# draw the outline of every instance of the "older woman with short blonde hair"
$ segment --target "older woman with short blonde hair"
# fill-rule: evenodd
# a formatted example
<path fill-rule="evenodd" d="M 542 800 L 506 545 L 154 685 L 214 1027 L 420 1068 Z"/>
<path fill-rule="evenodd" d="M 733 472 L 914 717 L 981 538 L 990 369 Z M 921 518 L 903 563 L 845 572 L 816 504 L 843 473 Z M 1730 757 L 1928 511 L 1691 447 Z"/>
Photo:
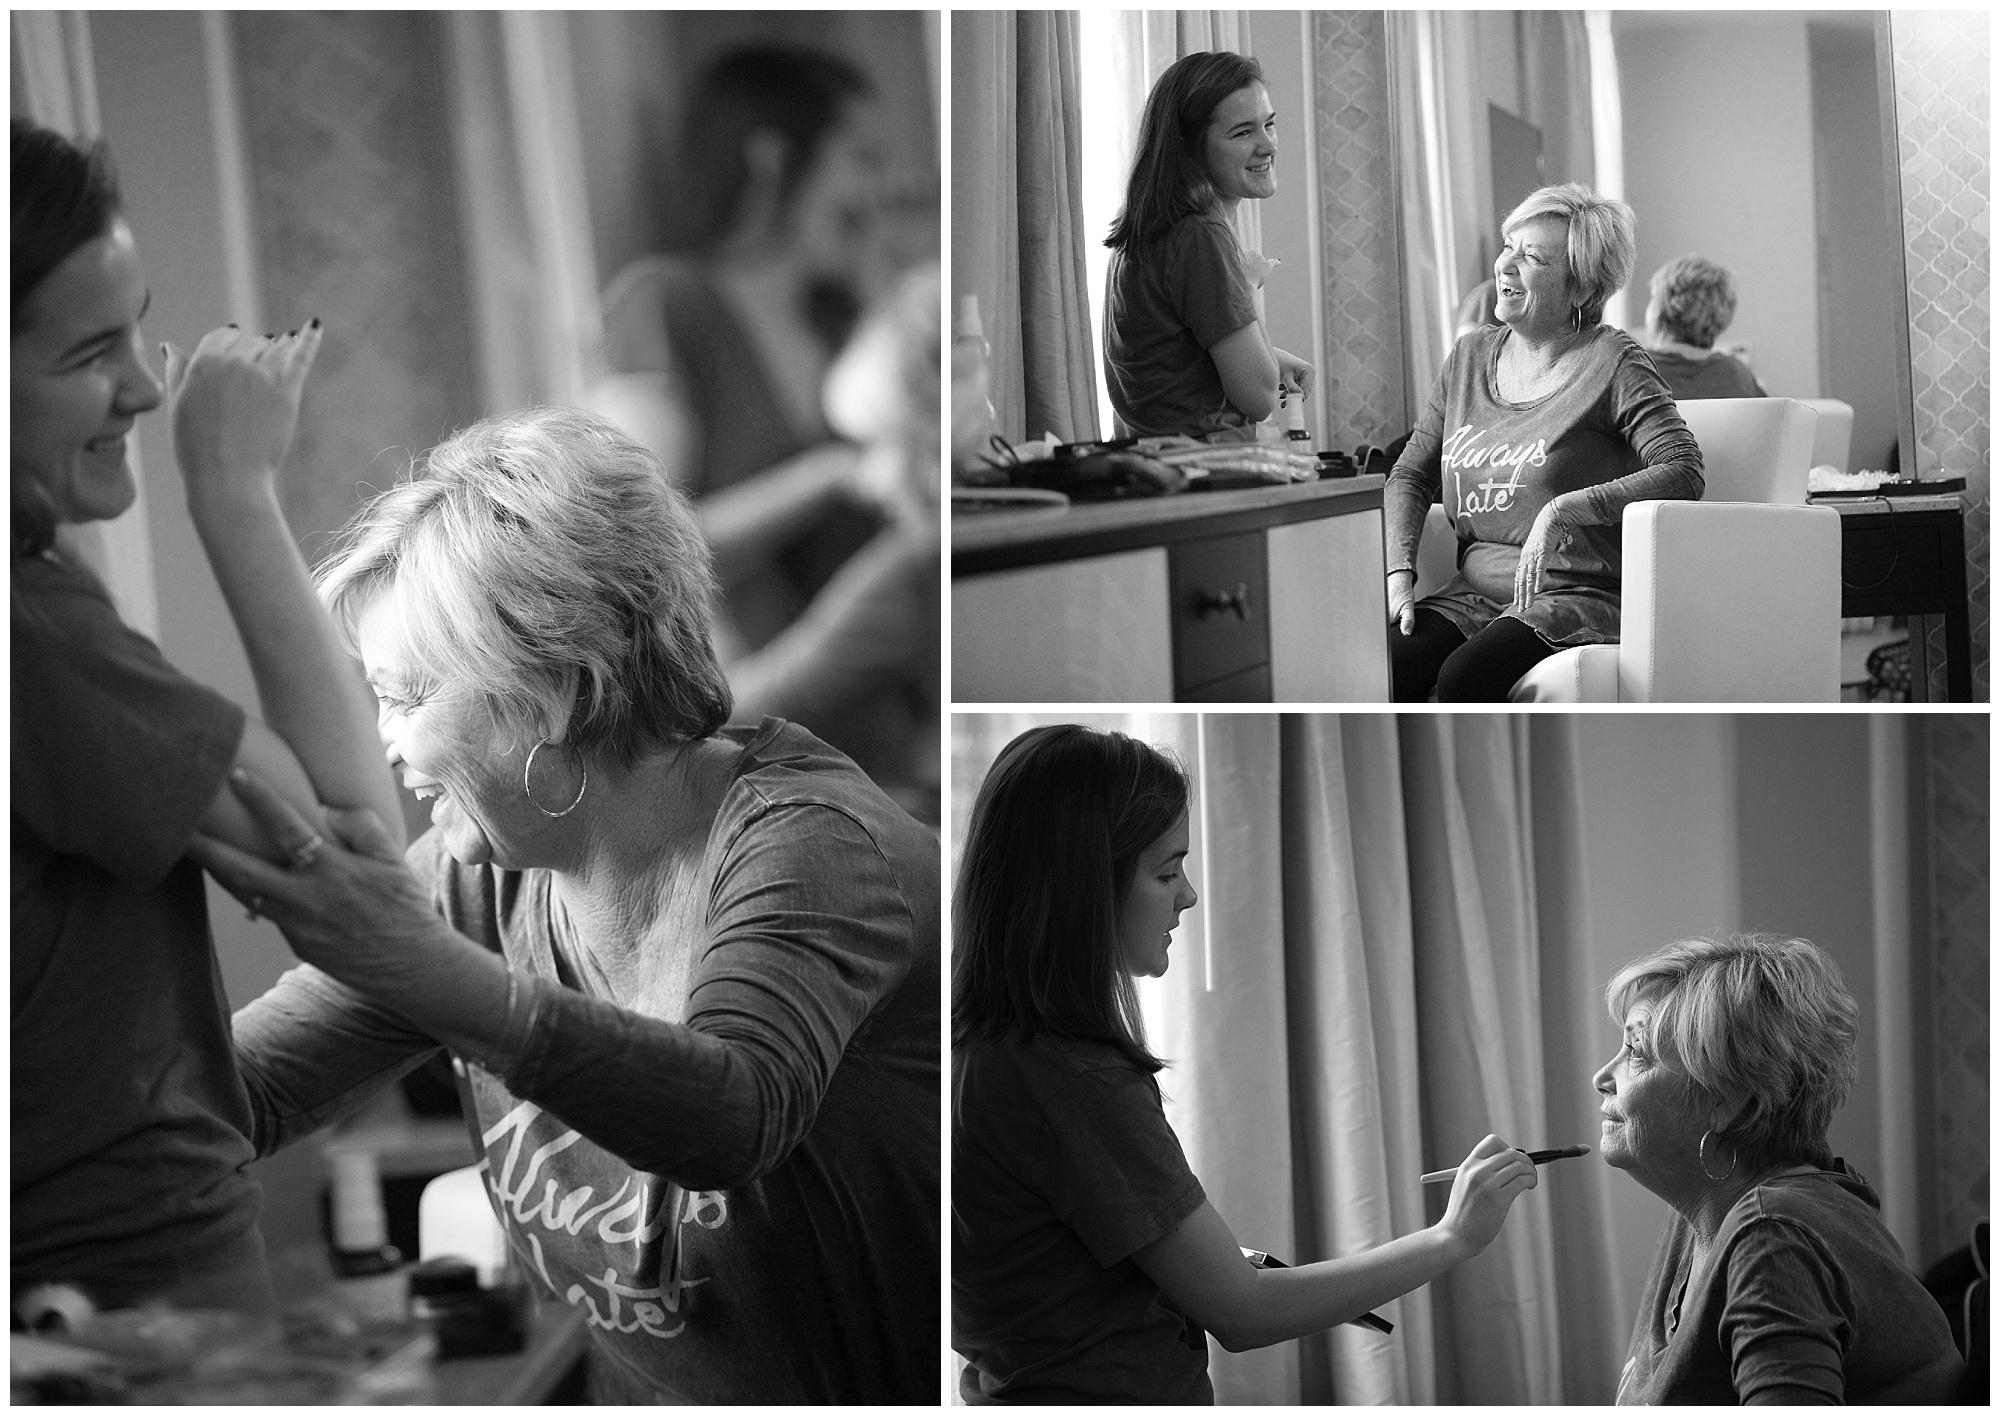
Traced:
<path fill-rule="evenodd" d="M 1651 278 L 1645 320 L 1648 348 L 1654 363 L 1678 399 L 1766 396 L 1751 370 L 1733 355 L 1712 347 L 1735 316 L 1738 292 L 1731 272 L 1702 256 L 1689 254 L 1665 263 Z"/>
<path fill-rule="evenodd" d="M 1870 1186 L 1828 1148 L 1827 1126 L 1855 1083 L 1857 1008 L 1830 957 L 1807 940 L 1767 934 L 1681 940 L 1621 968 L 1606 990 L 1610 1013 L 1623 1030 L 1622 1047 L 1593 1079 L 1603 1099 L 1602 1155 L 1673 1207 L 1647 1280 L 1618 1397 L 1620 1404 L 1942 1403 L 1954 1400 L 1963 1369 L 1944 1314 L 1906 1266 Z"/>
<path fill-rule="evenodd" d="M 578 1310 L 592 1338 L 592 1394 L 609 1402 L 878 1403 L 934 1400 L 938 1246 L 938 895 L 936 842 L 843 756 L 783 720 L 725 729 L 731 698 L 704 629 L 713 578 L 691 508 L 648 453 L 590 414 L 548 408 L 484 421 L 435 449 L 420 472 L 367 506 L 321 570 L 321 591 L 375 687 L 388 762 L 433 815 L 405 862 L 367 813 L 331 813 L 332 842 L 250 779 L 237 789 L 299 865 L 280 871 L 215 841 L 200 844 L 198 858 L 237 896 L 278 922 L 305 963 L 235 1018 L 235 1039 L 260 1155 L 300 1138 L 445 1046 L 455 1054 L 495 1209 L 522 1269 L 544 1298 Z"/>
<path fill-rule="evenodd" d="M 1600 322 L 1606 302 L 1631 277 L 1636 220 L 1627 205 L 1573 183 L 1541 189 L 1522 202 L 1503 223 L 1504 247 L 1494 264 L 1498 324 L 1460 337 L 1384 491 L 1393 688 L 1397 700 L 1505 700 L 1532 666 L 1566 646 L 1617 641 L 1620 629 L 1622 516 L 1634 500 L 1701 497 L 1701 454 L 1652 362 L 1631 337 Z M 1457 538 L 1457 575 L 1420 601 L 1415 592 L 1415 559 L 1429 506 L 1441 500 Z"/>

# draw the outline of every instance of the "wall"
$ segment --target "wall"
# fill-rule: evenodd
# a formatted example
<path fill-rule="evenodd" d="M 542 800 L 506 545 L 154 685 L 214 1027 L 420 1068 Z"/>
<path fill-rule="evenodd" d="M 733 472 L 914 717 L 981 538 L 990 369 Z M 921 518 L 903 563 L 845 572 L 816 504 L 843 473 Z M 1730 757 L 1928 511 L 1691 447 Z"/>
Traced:
<path fill-rule="evenodd" d="M 1617 714 L 1580 716 L 1576 721 L 1580 815 L 1576 833 L 1582 855 L 1581 884 L 1591 936 L 1592 977 L 1607 982 L 1620 964 L 1687 933 L 1738 927 L 1740 917 L 1734 805 L 1735 743 L 1729 719 L 1705 715 Z M 1669 1212 L 1663 1202 L 1622 1176 L 1607 1187 L 1606 1225 L 1614 1262 L 1609 1299 L 1616 1309 L 1615 1331 L 1629 1332 L 1648 1264 Z M 1574 1001 L 1564 1016 L 1588 1018 L 1588 1043 L 1581 1049 L 1594 1069 L 1618 1049 L 1618 1032 L 1599 994 Z"/>
<path fill-rule="evenodd" d="M 1389 100 L 1385 25 L 1380 11 L 1317 11 L 1310 14 L 1311 62 L 1315 100 L 1313 137 L 1319 224 L 1324 367 L 1320 370 L 1319 446 L 1351 449 L 1364 442 L 1384 445 L 1408 429 L 1395 173 L 1390 160 L 1392 117 Z"/>
<path fill-rule="evenodd" d="M 1861 1078 L 1847 1104 L 1836 1115 L 1828 1137 L 1833 1150 L 1878 1184 L 1884 1175 L 1880 1142 L 1880 1098 L 1874 1081 L 1881 1067 L 1872 922 L 1873 894 L 1869 832 L 1869 724 L 1859 715 L 1745 715 L 1737 722 L 1737 812 L 1743 928 L 1803 936 L 1831 953 L 1862 1013 L 1858 1042 Z"/>
<path fill-rule="evenodd" d="M 1631 308 L 1635 322 L 1643 310 L 1645 285 L 1657 267 L 1680 254 L 1701 253 L 1732 270 L 1739 285 L 1739 313 L 1722 340 L 1750 343 L 1757 376 L 1772 396 L 1820 397 L 1812 167 L 1811 116 L 1805 22 L 1802 14 L 1729 15 L 1717 12 L 1664 15 L 1617 12 L 1613 21 L 1624 113 L 1625 198 L 1638 215 L 1638 249 Z"/>
<path fill-rule="evenodd" d="M 1895 12 L 1889 22 L 1906 283 L 1910 296 L 1908 331 L 1915 425 L 1915 468 L 1924 477 L 1964 476 L 1968 479 L 1966 535 L 1975 699 L 1989 699 L 1990 609 L 1990 64 L 1989 16 L 1981 10 L 1949 13 Z M 1932 625 L 1933 698 L 1941 698 L 1942 626 Z"/>
<path fill-rule="evenodd" d="M 1918 1120 L 1921 1238 L 1913 1259 L 1922 1267 L 1965 1245 L 1972 1220 L 1990 1214 L 1990 858 L 1990 720 L 1982 715 L 1929 715 L 1912 720 L 1911 767 L 1916 888 L 1914 931 L 1924 946 L 1916 991 L 1919 1061 L 1926 1073 Z"/>
<path fill-rule="evenodd" d="M 1894 293 L 1902 277 L 1886 202 L 1874 37 L 1866 15 L 1861 24 L 1812 22 L 1807 25 L 1821 251 L 1821 386 L 1824 396 L 1844 400 L 1855 409 L 1848 469 L 1888 468 L 1898 439 L 1897 381 L 1882 376 L 1899 358 L 1894 328 L 1898 308 Z"/>

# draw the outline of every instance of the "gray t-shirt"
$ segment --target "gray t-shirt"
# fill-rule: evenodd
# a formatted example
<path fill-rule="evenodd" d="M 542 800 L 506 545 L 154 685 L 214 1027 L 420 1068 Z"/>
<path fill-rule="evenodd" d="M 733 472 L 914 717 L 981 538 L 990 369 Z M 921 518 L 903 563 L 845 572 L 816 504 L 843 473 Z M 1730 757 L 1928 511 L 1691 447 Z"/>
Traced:
<path fill-rule="evenodd" d="M 1724 351 L 1712 350 L 1698 356 L 1675 349 L 1653 348 L 1648 354 L 1678 401 L 1729 398 L 1759 398 L 1767 396 L 1751 370 L 1738 359 Z"/>
<path fill-rule="evenodd" d="M 272 1304 L 257 1224 L 260 1190 L 248 1172 L 250 1109 L 229 1047 L 228 1008 L 210 935 L 204 877 L 185 852 L 236 753 L 246 721 L 241 708 L 175 670 L 151 641 L 125 627 L 100 583 L 53 553 L 12 561 L 11 1274 L 15 1284 L 76 1282 L 104 1308 L 158 1300 L 255 1310 Z"/>
<path fill-rule="evenodd" d="M 1161 239 L 1138 251 L 1114 250 L 1108 270 L 1104 323 L 1105 375 L 1113 408 L 1129 432 L 1142 436 L 1179 435 L 1197 437 L 1250 424 L 1246 416 L 1229 403 L 1208 348 L 1257 319 L 1254 281 L 1228 220 L 1218 212 L 1184 216 Z"/>
<path fill-rule="evenodd" d="M 1805 1168 L 1780 1174 L 1747 1192 L 1725 1216 L 1703 1265 L 1694 1269 L 1692 1227 L 1678 1215 L 1669 1220 L 1646 1283 L 1618 1396 L 1619 1404 L 1937 1404 L 1954 1402 L 1963 1370 L 1944 1312 L 1905 1265 L 1899 1247 L 1879 1218 L 1879 1200 L 1864 1180 L 1836 1160 L 1834 1172 Z"/>
<path fill-rule="evenodd" d="M 520 1265 L 545 1298 L 580 1311 L 593 1342 L 593 1398 L 614 1403 L 899 1403 L 935 1401 L 938 1285 L 939 892 L 937 842 L 842 757 L 800 728 L 769 718 L 757 729 L 726 730 L 743 752 L 711 829 L 703 870 L 713 884 L 685 995 L 673 1020 L 616 1000 L 552 917 L 549 873 L 459 865 L 429 832 L 409 852 L 445 919 L 470 940 L 504 954 L 524 978 L 519 1023 L 499 1055 L 461 1072 L 494 1206 Z M 264 1154 L 324 1121 L 435 1049 L 428 1038 L 321 972 L 299 967 L 236 1017 L 236 1040 Z"/>
<path fill-rule="evenodd" d="M 1429 505 L 1441 499 L 1458 538 L 1458 575 L 1423 602 L 1469 637 L 1509 609 L 1521 547 L 1541 508 L 1562 492 L 1588 491 L 1586 506 L 1569 548 L 1545 556 L 1541 591 L 1517 617 L 1553 647 L 1615 641 L 1619 638 L 1623 511 L 1634 500 L 1700 498 L 1704 488 L 1700 450 L 1644 349 L 1620 330 L 1598 325 L 1583 347 L 1569 383 L 1536 401 L 1517 404 L 1502 400 L 1495 388 L 1495 367 L 1511 329 L 1501 326 L 1469 333 L 1453 348 L 1425 410 L 1389 480 L 1384 495 L 1388 569 L 1410 566 Z"/>
<path fill-rule="evenodd" d="M 1170 1233 L 1206 1200 L 1163 1113 L 1154 1079 L 1108 1044 L 1045 1036 L 1026 1043 L 975 1041 L 953 1047 L 952 1345 L 969 1360 L 960 1389 L 967 1402 L 1213 1403 L 1205 1336 L 1175 1311 L 1131 1255 Z"/>

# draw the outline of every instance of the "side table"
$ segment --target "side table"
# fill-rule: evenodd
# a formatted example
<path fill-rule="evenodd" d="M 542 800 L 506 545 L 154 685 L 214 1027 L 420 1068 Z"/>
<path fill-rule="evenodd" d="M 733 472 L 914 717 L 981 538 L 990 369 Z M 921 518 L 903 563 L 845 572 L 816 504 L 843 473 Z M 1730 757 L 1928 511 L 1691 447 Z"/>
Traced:
<path fill-rule="evenodd" d="M 1964 506 L 1960 494 L 1947 494 L 1824 500 L 1840 514 L 1842 531 L 1842 617 L 1849 618 L 1884 616 L 1942 616 L 1945 629 L 1945 674 L 1948 699 L 1967 702 L 1972 697 L 1970 625 L 1963 529 Z M 1923 627 L 1913 624 L 1910 637 L 1913 698 L 1928 698 L 1930 677 Z"/>

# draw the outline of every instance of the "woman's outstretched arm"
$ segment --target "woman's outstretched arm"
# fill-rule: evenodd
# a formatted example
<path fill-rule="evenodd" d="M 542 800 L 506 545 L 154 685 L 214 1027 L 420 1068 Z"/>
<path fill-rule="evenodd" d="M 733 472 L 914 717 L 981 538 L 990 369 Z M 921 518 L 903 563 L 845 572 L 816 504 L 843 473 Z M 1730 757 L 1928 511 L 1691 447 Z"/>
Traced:
<path fill-rule="evenodd" d="M 369 807 L 400 846 L 403 836 L 400 802 L 375 732 L 376 705 L 316 595 L 279 503 L 275 476 L 292 442 L 303 385 L 319 346 L 322 331 L 316 324 L 275 339 L 226 328 L 209 332 L 188 357 L 169 346 L 166 367 L 177 457 L 184 477 L 190 513 L 248 655 L 267 726 L 249 724 L 237 760 L 270 777 L 297 806 Z M 239 842 L 260 840 L 262 833 L 225 785 L 204 820 L 203 831 Z"/>
<path fill-rule="evenodd" d="M 1209 1331 L 1230 1351 L 1250 1350 L 1320 1331 L 1356 1317 L 1430 1281 L 1483 1250 L 1497 1234 L 1515 1196 L 1537 1184 L 1536 1169 L 1527 1156 L 1490 1134 L 1475 1147 L 1458 1174 L 1444 1218 L 1432 1227 L 1345 1258 L 1285 1268 L 1259 1269 L 1248 1263 L 1224 1219 L 1206 1201 L 1173 1232 L 1133 1255 L 1136 1261 L 1182 1313 Z"/>

